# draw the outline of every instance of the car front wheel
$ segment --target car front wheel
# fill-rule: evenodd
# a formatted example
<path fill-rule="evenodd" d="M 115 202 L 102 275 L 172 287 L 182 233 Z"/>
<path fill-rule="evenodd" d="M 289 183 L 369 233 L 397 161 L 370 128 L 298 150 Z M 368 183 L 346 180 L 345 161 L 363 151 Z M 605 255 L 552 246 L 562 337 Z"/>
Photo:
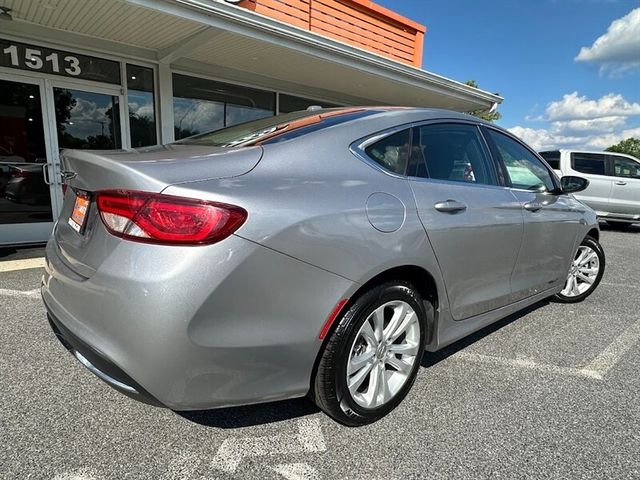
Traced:
<path fill-rule="evenodd" d="M 389 282 L 374 288 L 357 299 L 341 316 L 320 358 L 314 383 L 313 394 L 318 406 L 337 421 L 348 426 L 358 426 L 374 422 L 393 410 L 405 397 L 415 380 L 425 346 L 427 325 L 425 304 L 417 291 L 411 284 L 404 282 Z"/>
<path fill-rule="evenodd" d="M 582 242 L 577 251 L 570 267 L 565 285 L 562 291 L 555 296 L 556 300 L 565 303 L 577 303 L 587 298 L 596 288 L 600 282 L 604 273 L 605 267 L 605 257 L 603 249 L 597 240 L 587 235 Z"/>

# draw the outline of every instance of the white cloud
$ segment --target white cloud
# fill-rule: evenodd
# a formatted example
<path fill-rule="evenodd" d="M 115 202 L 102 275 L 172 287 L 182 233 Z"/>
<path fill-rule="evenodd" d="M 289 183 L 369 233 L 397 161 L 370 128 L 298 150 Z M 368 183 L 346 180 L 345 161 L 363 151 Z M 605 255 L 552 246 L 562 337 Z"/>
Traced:
<path fill-rule="evenodd" d="M 547 105 L 546 112 L 549 120 L 588 119 L 617 116 L 623 116 L 640 115 L 640 103 L 632 103 L 624 99 L 622 95 L 610 93 L 597 100 L 591 100 L 584 96 L 579 96 L 578 92 L 573 92 L 563 96 L 562 100 L 552 102 Z"/>
<path fill-rule="evenodd" d="M 574 92 L 563 96 L 561 100 L 551 102 L 547 105 L 544 116 L 538 117 L 535 120 L 548 122 L 547 128 L 530 128 L 522 126 L 512 127 L 510 131 L 538 150 L 556 148 L 594 149 L 601 150 L 632 136 L 640 137 L 640 128 L 626 126 L 629 118 L 640 116 L 640 103 L 629 102 L 619 94 L 609 94 L 597 99 L 591 99 Z"/>
<path fill-rule="evenodd" d="M 135 102 L 129 102 L 128 106 L 130 114 L 134 114 L 140 117 L 146 117 L 151 120 L 153 120 L 155 116 L 154 107 L 152 103 L 139 104 Z"/>
<path fill-rule="evenodd" d="M 564 148 L 569 148 L 581 150 L 602 150 L 623 140 L 631 137 L 640 138 L 640 128 L 625 129 L 620 131 L 596 135 L 574 136 L 557 134 L 551 129 L 535 129 L 517 126 L 509 129 L 509 131 L 520 138 L 533 148 L 539 151 L 551 149 Z"/>
<path fill-rule="evenodd" d="M 608 117 L 589 119 L 582 119 L 552 122 L 553 131 L 562 132 L 563 135 L 578 135 L 602 133 L 609 133 L 614 131 L 618 128 L 625 126 L 626 122 L 626 117 L 618 116 L 611 116 L 613 117 Z"/>
<path fill-rule="evenodd" d="M 110 110 L 110 105 L 107 107 L 98 105 L 95 101 L 90 100 L 77 96 L 75 104 L 71 110 L 71 115 L 70 119 L 65 125 L 65 130 L 70 134 L 76 137 L 84 139 L 89 136 L 95 136 L 103 134 L 110 135 L 111 122 L 111 118 L 107 115 L 107 111 Z"/>
<path fill-rule="evenodd" d="M 544 129 L 536 129 L 519 126 L 510 128 L 509 131 L 520 138 L 526 143 L 536 150 L 541 150 L 559 148 L 577 144 L 583 140 L 579 137 L 571 137 L 555 135 L 550 130 Z"/>
<path fill-rule="evenodd" d="M 616 76 L 640 67 L 640 8 L 636 8 L 625 16 L 612 22 L 608 28 L 606 33 L 601 36 L 589 47 L 582 47 L 575 60 L 594 63 L 601 66 L 601 72 L 610 72 Z"/>

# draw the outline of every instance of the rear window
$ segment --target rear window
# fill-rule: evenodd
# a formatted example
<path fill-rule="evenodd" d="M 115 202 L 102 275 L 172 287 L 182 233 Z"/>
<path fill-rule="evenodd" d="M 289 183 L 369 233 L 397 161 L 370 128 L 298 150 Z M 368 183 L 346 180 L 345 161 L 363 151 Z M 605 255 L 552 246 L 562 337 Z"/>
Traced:
<path fill-rule="evenodd" d="M 371 159 L 387 170 L 400 175 L 405 175 L 408 162 L 411 129 L 407 129 L 400 132 L 390 135 L 365 148 L 365 152 Z"/>
<path fill-rule="evenodd" d="M 186 138 L 175 143 L 183 144 L 224 147 L 249 146 L 259 144 L 265 144 L 292 139 L 315 131 L 376 113 L 375 111 L 355 108 L 347 109 L 342 108 L 311 111 L 301 111 L 260 119 L 197 135 Z"/>
<path fill-rule="evenodd" d="M 560 170 L 560 151 L 548 151 L 546 152 L 539 152 L 539 153 L 551 167 L 552 169 L 556 170 Z"/>
<path fill-rule="evenodd" d="M 585 174 L 605 175 L 606 171 L 606 160 L 604 154 L 588 153 L 580 153 L 576 152 L 571 154 L 572 169 Z"/>

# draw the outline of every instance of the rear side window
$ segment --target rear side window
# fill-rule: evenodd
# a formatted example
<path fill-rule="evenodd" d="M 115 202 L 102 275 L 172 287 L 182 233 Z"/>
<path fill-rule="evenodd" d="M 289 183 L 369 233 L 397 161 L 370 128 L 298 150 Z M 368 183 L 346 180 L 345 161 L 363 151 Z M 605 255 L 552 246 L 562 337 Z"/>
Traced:
<path fill-rule="evenodd" d="M 540 154 L 551 167 L 552 169 L 556 170 L 560 170 L 560 155 L 561 155 L 559 151 L 550 151 L 546 152 L 540 152 Z"/>
<path fill-rule="evenodd" d="M 489 185 L 497 185 L 496 174 L 483 143 L 477 127 L 473 125 L 461 124 L 435 124 L 417 127 L 412 148 L 412 164 L 416 165 L 416 176 L 450 181 Z"/>
<path fill-rule="evenodd" d="M 613 163 L 614 175 L 618 177 L 633 178 L 640 178 L 640 162 L 624 157 L 617 156 L 613 156 Z"/>
<path fill-rule="evenodd" d="M 386 137 L 371 145 L 365 148 L 365 152 L 367 156 L 388 171 L 401 175 L 405 175 L 407 168 L 410 144 L 411 140 L 410 135 L 410 128 Z"/>
<path fill-rule="evenodd" d="M 583 173 L 598 175 L 606 175 L 606 159 L 604 154 L 584 153 L 571 153 L 571 162 L 573 170 Z"/>
<path fill-rule="evenodd" d="M 517 141 L 506 135 L 492 129 L 487 129 L 488 134 L 493 141 L 496 147 L 509 176 L 512 188 L 535 191 L 551 191 L 555 190 L 555 186 L 552 175 L 545 165 L 531 152 Z"/>

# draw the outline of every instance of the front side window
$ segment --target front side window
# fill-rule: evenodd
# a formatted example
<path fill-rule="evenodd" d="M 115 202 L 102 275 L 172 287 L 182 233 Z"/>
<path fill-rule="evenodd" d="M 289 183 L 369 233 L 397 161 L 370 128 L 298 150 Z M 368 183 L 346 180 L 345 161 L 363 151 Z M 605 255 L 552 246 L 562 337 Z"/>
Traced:
<path fill-rule="evenodd" d="M 597 175 L 606 175 L 606 160 L 604 154 L 584 153 L 572 153 L 571 156 L 572 168 L 581 173 Z"/>
<path fill-rule="evenodd" d="M 624 157 L 617 156 L 613 156 L 614 175 L 618 177 L 633 178 L 640 178 L 640 162 L 635 161 L 631 159 Z"/>
<path fill-rule="evenodd" d="M 173 74 L 173 90 L 174 128 L 176 140 L 201 133 L 220 129 L 258 119 L 274 116 L 275 112 L 275 93 L 206 79 L 177 74 Z"/>
<path fill-rule="evenodd" d="M 412 146 L 412 163 L 417 165 L 416 176 L 422 176 L 434 179 L 488 185 L 497 185 L 495 170 L 488 156 L 477 127 L 473 125 L 461 124 L 437 124 L 418 127 L 414 136 L 414 142 Z"/>
<path fill-rule="evenodd" d="M 556 188 L 550 172 L 541 161 L 520 143 L 506 135 L 492 129 L 487 129 L 489 136 L 493 141 L 507 171 L 512 187 L 515 188 L 533 191 L 552 191 Z"/>
<path fill-rule="evenodd" d="M 411 130 L 407 129 L 400 132 L 388 136 L 365 148 L 365 153 L 374 161 L 388 171 L 401 175 L 405 175 L 408 162 L 409 151 L 411 139 Z"/>

